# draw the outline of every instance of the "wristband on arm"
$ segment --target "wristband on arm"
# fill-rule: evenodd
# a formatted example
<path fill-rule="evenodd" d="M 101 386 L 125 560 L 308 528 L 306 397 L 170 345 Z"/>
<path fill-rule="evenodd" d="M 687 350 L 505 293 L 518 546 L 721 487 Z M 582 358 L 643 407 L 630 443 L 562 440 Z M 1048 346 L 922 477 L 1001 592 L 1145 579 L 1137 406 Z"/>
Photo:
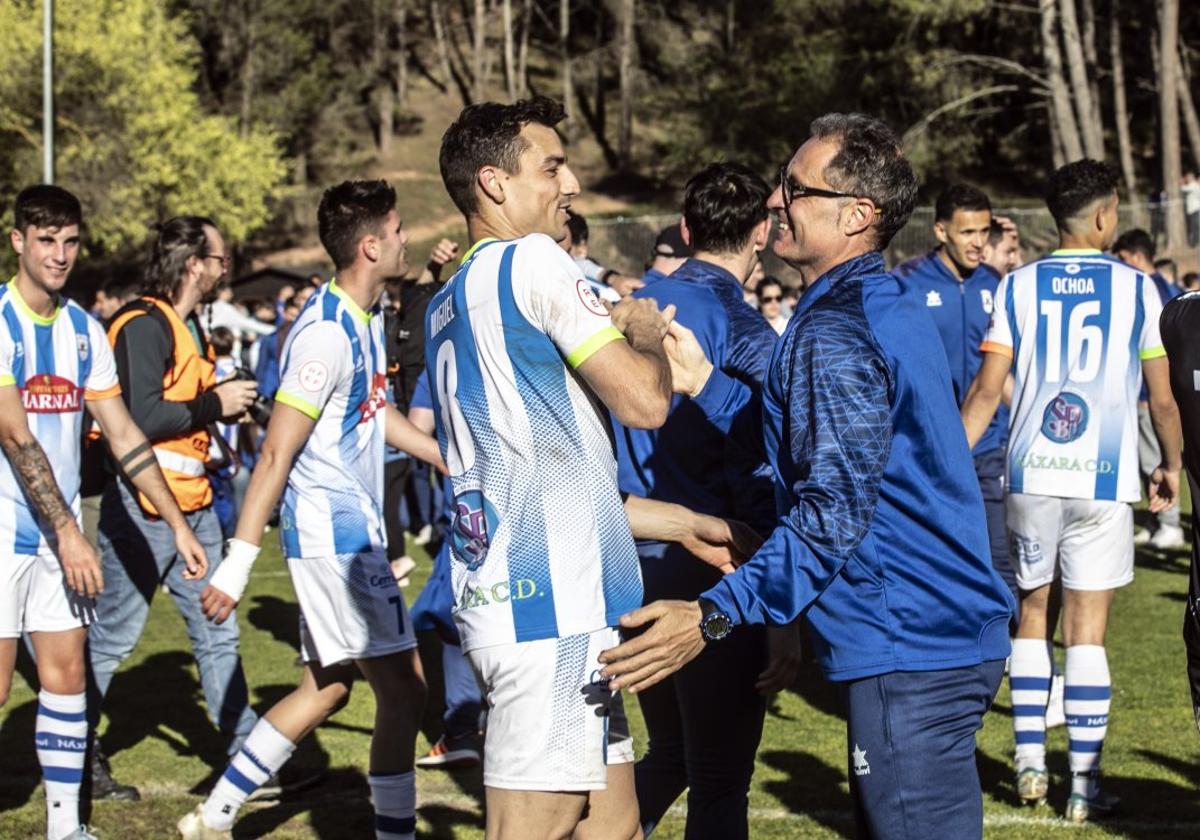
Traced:
<path fill-rule="evenodd" d="M 240 601 L 248 583 L 251 569 L 260 552 L 260 547 L 238 539 L 234 538 L 227 541 L 225 557 L 210 579 L 209 583 L 236 601 Z"/>

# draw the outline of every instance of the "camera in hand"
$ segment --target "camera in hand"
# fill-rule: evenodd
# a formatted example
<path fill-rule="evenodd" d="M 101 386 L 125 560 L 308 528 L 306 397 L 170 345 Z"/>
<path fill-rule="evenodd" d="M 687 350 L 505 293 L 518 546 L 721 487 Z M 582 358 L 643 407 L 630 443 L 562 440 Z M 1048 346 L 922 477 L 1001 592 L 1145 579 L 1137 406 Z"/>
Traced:
<path fill-rule="evenodd" d="M 273 408 L 273 399 L 259 392 L 247 409 L 252 419 L 261 426 L 265 428 L 269 423 Z M 238 367 L 231 378 L 235 380 L 257 382 L 256 377 L 246 368 Z"/>

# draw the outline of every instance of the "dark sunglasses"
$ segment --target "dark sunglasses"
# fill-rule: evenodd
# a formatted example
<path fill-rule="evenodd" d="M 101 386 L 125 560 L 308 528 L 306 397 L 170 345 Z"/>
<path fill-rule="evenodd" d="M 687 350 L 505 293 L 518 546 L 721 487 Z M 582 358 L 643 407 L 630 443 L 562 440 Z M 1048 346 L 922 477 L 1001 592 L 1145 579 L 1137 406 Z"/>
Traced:
<path fill-rule="evenodd" d="M 779 172 L 779 182 L 785 207 L 789 207 L 796 198 L 810 197 L 840 198 L 844 197 L 857 199 L 861 197 L 850 193 L 811 187 L 794 182 L 788 174 L 788 165 L 784 163 Z M 874 210 L 876 214 L 881 214 L 881 210 L 876 206 Z"/>
<path fill-rule="evenodd" d="M 782 300 L 781 296 L 765 296 L 760 298 L 760 302 L 764 303 L 779 302 Z"/>

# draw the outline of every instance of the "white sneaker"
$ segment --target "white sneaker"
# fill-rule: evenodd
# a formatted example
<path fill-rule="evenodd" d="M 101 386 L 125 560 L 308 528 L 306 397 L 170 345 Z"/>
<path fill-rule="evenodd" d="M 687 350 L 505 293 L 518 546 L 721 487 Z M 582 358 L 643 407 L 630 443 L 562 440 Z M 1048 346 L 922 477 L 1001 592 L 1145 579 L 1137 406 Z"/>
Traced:
<path fill-rule="evenodd" d="M 1149 530 L 1143 527 L 1139 527 L 1134 530 L 1133 541 L 1134 545 L 1147 545 L 1151 540 L 1153 535 Z"/>
<path fill-rule="evenodd" d="M 432 526 L 429 524 L 425 524 L 414 536 L 413 541 L 415 545 L 424 546 L 430 542 L 432 535 Z"/>
<path fill-rule="evenodd" d="M 1149 545 L 1159 550 L 1177 550 L 1185 547 L 1184 533 L 1180 526 L 1161 526 L 1149 540 Z"/>
<path fill-rule="evenodd" d="M 1045 719 L 1045 727 L 1049 729 L 1064 726 L 1066 722 L 1064 701 L 1065 691 L 1065 674 L 1053 674 L 1051 684 Z"/>
<path fill-rule="evenodd" d="M 183 840 L 232 840 L 232 832 L 228 830 L 219 830 L 210 828 L 203 820 L 203 804 L 196 806 L 195 810 L 186 815 L 178 821 L 177 828 Z"/>

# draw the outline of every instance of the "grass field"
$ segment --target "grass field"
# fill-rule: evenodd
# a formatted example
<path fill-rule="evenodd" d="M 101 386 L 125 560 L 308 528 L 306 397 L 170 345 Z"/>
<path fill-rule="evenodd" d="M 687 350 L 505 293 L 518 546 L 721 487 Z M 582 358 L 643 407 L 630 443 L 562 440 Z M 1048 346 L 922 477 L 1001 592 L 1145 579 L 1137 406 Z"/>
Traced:
<path fill-rule="evenodd" d="M 1124 799 L 1123 814 L 1105 824 L 1076 829 L 1058 819 L 1066 794 L 1066 729 L 1051 730 L 1048 741 L 1052 786 L 1051 805 L 1035 810 L 1016 807 L 1010 768 L 1011 735 L 1008 690 L 1004 686 L 979 738 L 987 836 L 1009 838 L 1074 837 L 1200 837 L 1200 745 L 1187 698 L 1180 628 L 1186 588 L 1186 555 L 1140 552 L 1137 581 L 1118 595 L 1109 646 L 1115 698 L 1104 763 L 1109 788 Z M 115 680 L 107 703 L 104 741 L 117 776 L 142 788 L 141 803 L 98 803 L 90 819 L 104 840 L 174 837 L 174 821 L 198 802 L 223 767 L 223 744 L 204 716 L 200 689 L 182 623 L 168 597 L 157 598 L 141 646 Z M 835 692 L 812 670 L 776 699 L 768 716 L 751 797 L 753 838 L 852 837 L 844 753 L 844 732 Z M 349 705 L 298 749 L 293 763 L 328 771 L 323 784 L 278 804 L 246 808 L 234 836 L 320 839 L 369 838 L 371 813 L 365 775 L 373 705 L 368 687 L 360 682 Z M 244 662 L 256 708 L 263 711 L 295 684 L 296 611 L 290 582 L 278 552 L 268 550 L 258 564 L 240 616 Z M 0 718 L 0 840 L 43 837 L 44 807 L 32 739 L 36 702 L 27 661 Z M 481 775 L 419 771 L 420 836 L 434 838 L 481 837 Z M 681 838 L 685 812 L 681 801 L 655 835 L 659 838 Z M 434 691 L 426 722 L 426 735 L 436 738 L 440 703 Z M 628 703 L 641 750 L 645 739 L 635 701 Z M 420 570 L 408 595 L 410 602 L 428 569 L 428 558 L 419 554 Z"/>

